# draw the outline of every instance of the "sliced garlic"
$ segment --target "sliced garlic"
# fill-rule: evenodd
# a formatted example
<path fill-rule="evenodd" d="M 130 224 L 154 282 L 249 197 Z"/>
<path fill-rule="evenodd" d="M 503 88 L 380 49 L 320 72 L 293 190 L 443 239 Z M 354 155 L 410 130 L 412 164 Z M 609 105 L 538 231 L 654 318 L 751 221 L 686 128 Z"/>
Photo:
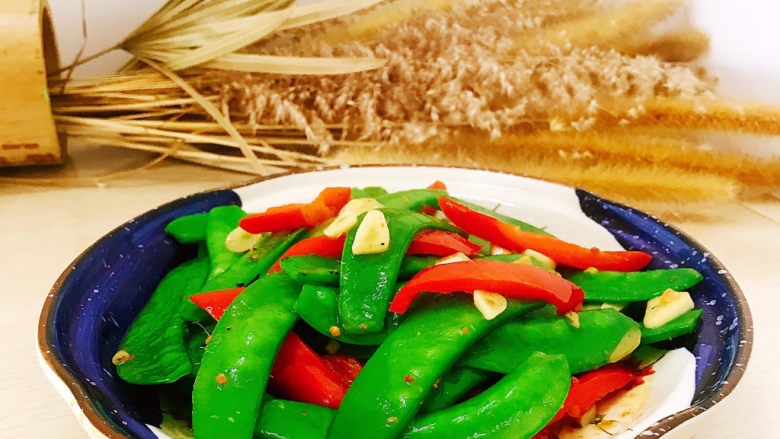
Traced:
<path fill-rule="evenodd" d="M 644 326 L 648 328 L 657 328 L 671 321 L 694 308 L 694 304 L 688 292 L 679 292 L 668 288 L 661 296 L 651 299 L 647 302 L 647 306 L 643 322 Z"/>
<path fill-rule="evenodd" d="M 225 246 L 229 251 L 241 253 L 249 250 L 259 241 L 263 234 L 254 234 L 247 232 L 239 227 L 235 227 L 227 236 L 225 240 Z"/>
<path fill-rule="evenodd" d="M 473 295 L 474 303 L 476 307 L 484 317 L 486 320 L 491 320 L 506 310 L 507 306 L 507 300 L 503 295 L 496 293 L 483 290 L 474 290 Z"/>
<path fill-rule="evenodd" d="M 600 308 L 603 309 L 611 308 L 620 311 L 624 308 L 625 308 L 626 304 L 625 302 L 605 302 L 601 304 Z"/>
<path fill-rule="evenodd" d="M 511 254 L 512 252 L 502 247 L 495 245 L 491 245 L 490 250 L 490 255 L 496 255 Z"/>
<path fill-rule="evenodd" d="M 575 328 L 579 328 L 580 326 L 580 321 L 579 314 L 576 312 L 572 311 L 564 313 L 564 317 L 568 319 L 571 325 Z"/>
<path fill-rule="evenodd" d="M 369 210 L 365 215 L 356 232 L 352 247 L 352 252 L 356 255 L 381 253 L 385 251 L 389 248 L 390 240 L 389 230 L 385 216 L 380 210 Z"/>
<path fill-rule="evenodd" d="M 469 261 L 471 259 L 462 252 L 459 252 L 446 256 L 436 260 L 435 265 L 448 264 L 448 263 L 459 262 Z"/>
<path fill-rule="evenodd" d="M 374 198 L 355 198 L 344 205 L 335 218 L 323 231 L 323 235 L 333 238 L 338 237 L 352 229 L 357 222 L 357 217 L 361 214 L 370 210 L 385 207 Z"/>

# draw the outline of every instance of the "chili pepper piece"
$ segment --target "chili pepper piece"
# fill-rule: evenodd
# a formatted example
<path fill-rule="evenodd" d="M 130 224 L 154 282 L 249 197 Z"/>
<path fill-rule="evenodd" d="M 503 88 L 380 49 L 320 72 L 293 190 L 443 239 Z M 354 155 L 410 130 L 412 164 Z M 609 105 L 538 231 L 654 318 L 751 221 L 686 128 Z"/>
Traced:
<path fill-rule="evenodd" d="M 411 255 L 421 254 L 443 256 L 447 256 L 451 254 L 461 252 L 468 256 L 472 256 L 476 254 L 481 250 L 482 246 L 474 243 L 457 234 L 438 230 L 427 230 L 419 233 L 415 236 L 408 248 L 406 254 Z"/>
<path fill-rule="evenodd" d="M 230 289 L 220 290 L 197 294 L 189 296 L 189 299 L 195 304 L 208 313 L 214 320 L 219 321 L 225 311 L 233 301 L 245 288 L 243 287 L 238 287 Z"/>
<path fill-rule="evenodd" d="M 442 182 L 438 180 L 436 180 L 426 188 L 428 189 L 437 190 L 441 190 L 446 191 L 447 189 L 445 183 Z"/>
<path fill-rule="evenodd" d="M 457 226 L 469 233 L 487 240 L 494 244 L 510 250 L 521 252 L 527 249 L 531 249 L 544 254 L 560 264 L 581 269 L 592 267 L 601 270 L 626 271 L 636 271 L 647 265 L 653 257 L 649 253 L 638 251 L 604 251 L 594 248 L 588 249 L 548 236 L 521 230 L 517 227 L 471 209 L 450 199 L 439 197 L 439 204 L 444 215 Z"/>
<path fill-rule="evenodd" d="M 219 438 L 248 439 L 252 437 L 260 410 L 261 401 L 275 355 L 297 319 L 293 307 L 301 285 L 281 272 L 265 276 L 248 286 L 234 301 L 217 324 L 212 335 L 212 340 L 207 346 L 195 381 L 192 398 L 193 404 L 193 427 L 196 437 L 203 439 Z M 228 380 L 222 385 L 216 384 L 215 377 L 223 373 Z"/>
<path fill-rule="evenodd" d="M 119 349 L 129 353 L 129 360 L 117 365 L 117 374 L 125 381 L 137 384 L 156 384 L 173 382 L 191 372 L 191 365 L 184 343 L 184 323 L 178 316 L 178 311 L 186 297 L 185 292 L 199 289 L 208 275 L 209 261 L 205 257 L 184 262 L 165 275 L 153 293 L 145 306 L 134 320 L 119 345 Z"/>
<path fill-rule="evenodd" d="M 692 268 L 678 268 L 676 269 L 665 269 L 634 272 L 599 271 L 595 272 L 584 271 L 575 273 L 567 278 L 582 288 L 587 301 L 624 302 L 645 301 L 661 295 L 665 290 L 670 288 L 677 291 L 683 291 L 697 284 L 703 279 L 702 275 Z"/>
<path fill-rule="evenodd" d="M 354 228 L 347 234 L 341 264 L 339 288 L 339 322 L 344 332 L 352 334 L 362 334 L 381 331 L 383 327 L 388 303 L 395 286 L 403 256 L 416 233 L 425 228 L 456 231 L 451 225 L 432 217 L 402 209 L 384 208 L 379 210 L 385 215 L 390 235 L 390 248 L 382 253 L 357 255 L 353 253 L 352 249 L 358 228 Z M 365 217 L 364 213 L 358 220 L 362 221 Z"/>
<path fill-rule="evenodd" d="M 428 394 L 432 391 L 433 385 L 461 354 L 491 329 L 501 324 L 506 319 L 539 307 L 540 303 L 511 302 L 507 310 L 494 320 L 485 320 L 469 301 L 457 296 L 431 297 L 430 302 L 422 303 L 380 346 L 364 367 L 346 394 L 333 422 L 328 437 L 332 439 L 362 438 L 385 439 L 398 437 L 417 412 Z M 409 375 L 415 379 L 410 384 L 404 378 Z M 394 422 L 388 422 L 388 418 L 395 418 Z M 464 327 L 468 328 L 468 332 L 461 331 Z"/>
<path fill-rule="evenodd" d="M 553 421 L 561 418 L 565 414 L 574 418 L 578 418 L 585 414 L 590 407 L 608 395 L 629 385 L 637 385 L 642 383 L 641 374 L 636 372 L 633 368 L 624 364 L 610 364 L 585 374 L 572 380 L 571 388 L 562 408 Z"/>
<path fill-rule="evenodd" d="M 402 438 L 408 439 L 470 437 L 477 431 L 488 437 L 502 437 L 520 439 L 528 439 L 543 428 L 558 411 L 566 396 L 570 386 L 570 376 L 565 359 L 561 356 L 552 356 L 539 353 L 535 353 L 495 384 L 480 394 L 464 402 L 443 410 L 423 416 L 413 421 Z"/>
<path fill-rule="evenodd" d="M 165 232 L 173 236 L 179 242 L 184 244 L 195 243 L 205 241 L 206 237 L 206 226 L 208 217 L 208 213 L 200 213 L 198 214 L 193 214 L 180 217 L 173 220 L 165 226 Z"/>
<path fill-rule="evenodd" d="M 446 294 L 458 291 L 470 293 L 477 289 L 486 290 L 517 299 L 534 300 L 543 300 L 555 306 L 560 314 L 580 309 L 583 299 L 582 290 L 572 283 L 552 273 L 535 266 L 486 260 L 473 260 L 432 266 L 418 273 L 396 295 L 389 308 L 390 312 L 405 313 L 416 297 L 423 292 L 433 292 Z"/>
<path fill-rule="evenodd" d="M 272 207 L 261 213 L 248 215 L 239 222 L 239 226 L 248 232 L 253 233 L 275 232 L 315 226 L 336 215 L 341 208 L 350 199 L 351 188 L 326 188 L 319 194 L 315 200 L 308 204 L 296 203 Z"/>
<path fill-rule="evenodd" d="M 507 215 L 500 214 L 494 210 L 487 208 L 477 204 L 471 203 L 461 199 L 451 197 L 451 199 L 460 204 L 467 207 L 472 210 L 496 219 L 508 224 L 516 226 L 521 230 L 552 237 L 554 236 L 542 228 L 535 226 Z"/>
<path fill-rule="evenodd" d="M 315 255 L 328 258 L 339 258 L 342 254 L 346 237 L 344 236 L 337 238 L 330 238 L 326 236 L 317 236 L 305 239 L 298 242 L 289 248 L 269 270 L 269 274 L 282 269 L 280 264 L 282 260 L 291 256 L 310 255 Z"/>
<path fill-rule="evenodd" d="M 323 360 L 338 374 L 342 377 L 342 381 L 347 388 L 352 384 L 359 374 L 363 367 L 363 365 L 355 356 L 331 354 L 323 356 Z"/>

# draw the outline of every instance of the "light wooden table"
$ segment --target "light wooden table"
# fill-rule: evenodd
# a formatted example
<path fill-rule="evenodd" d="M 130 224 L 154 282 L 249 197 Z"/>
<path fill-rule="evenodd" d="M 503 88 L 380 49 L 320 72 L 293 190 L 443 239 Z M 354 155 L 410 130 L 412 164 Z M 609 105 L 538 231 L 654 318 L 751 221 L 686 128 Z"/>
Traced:
<path fill-rule="evenodd" d="M 51 286 L 62 271 L 81 251 L 119 224 L 156 206 L 186 194 L 245 181 L 245 176 L 170 162 L 100 187 L 59 188 L 0 184 L 0 278 L 4 284 L 0 287 L 2 350 L 0 357 L 0 438 L 46 438 L 74 439 L 86 437 L 70 410 L 43 375 L 36 354 L 36 333 L 41 306 Z M 755 324 L 755 343 L 747 372 L 738 387 L 725 401 L 696 419 L 696 423 L 684 434 L 671 436 L 716 439 L 777 437 L 780 426 L 780 380 L 776 377 L 780 360 L 780 310 L 780 203 L 768 201 L 763 203 L 737 204 L 712 210 L 708 220 L 677 220 L 674 224 L 698 240 L 720 258 L 742 287 L 749 301 Z M 103 149 L 86 153 L 60 173 L 85 175 L 108 166 L 120 167 L 139 160 L 138 156 L 118 158 Z M 0 170 L 0 177 L 19 174 Z"/>

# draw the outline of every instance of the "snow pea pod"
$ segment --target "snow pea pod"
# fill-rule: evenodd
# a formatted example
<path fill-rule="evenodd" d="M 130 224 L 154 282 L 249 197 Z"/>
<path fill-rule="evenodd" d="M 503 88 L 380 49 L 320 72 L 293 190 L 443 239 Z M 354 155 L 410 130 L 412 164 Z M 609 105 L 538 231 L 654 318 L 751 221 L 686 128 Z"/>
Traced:
<path fill-rule="evenodd" d="M 127 382 L 138 384 L 149 384 L 170 383 L 190 373 L 191 365 L 184 342 L 185 323 L 179 318 L 178 311 L 191 291 L 197 291 L 206 279 L 209 267 L 208 258 L 199 258 L 182 263 L 169 272 L 161 281 L 144 307 L 133 322 L 121 342 L 119 351 L 115 357 L 118 375 Z"/>
<path fill-rule="evenodd" d="M 554 316 L 538 316 L 512 320 L 497 328 L 471 349 L 460 362 L 461 365 L 497 372 L 508 373 L 534 352 L 564 355 L 573 374 L 589 370 L 621 359 L 638 346 L 641 335 L 639 323 L 613 309 L 599 309 L 579 312 L 579 328 L 574 327 L 566 317 Z"/>
<path fill-rule="evenodd" d="M 340 261 L 336 259 L 322 257 L 314 255 L 304 255 L 288 257 L 281 261 L 280 265 L 289 275 L 300 282 L 311 283 L 326 285 L 338 285 L 340 272 Z M 435 264 L 437 257 L 433 256 L 407 256 L 402 260 L 398 274 L 398 280 L 407 280 L 423 269 Z"/>
<path fill-rule="evenodd" d="M 337 410 L 321 406 L 307 403 L 277 399 L 271 399 L 264 404 L 255 432 L 255 438 L 270 439 L 324 439 Z"/>
<path fill-rule="evenodd" d="M 447 409 L 420 417 L 412 422 L 409 429 L 402 437 L 406 439 L 441 438 L 463 438 L 472 437 L 528 439 L 538 432 L 552 419 L 562 406 L 570 386 L 571 377 L 567 363 L 563 356 L 534 353 L 494 385 L 475 397 Z"/>
<path fill-rule="evenodd" d="M 437 198 L 441 196 L 448 196 L 447 192 L 442 190 L 428 189 L 414 189 L 410 190 L 402 191 L 381 195 L 375 197 L 381 204 L 387 208 L 393 208 L 417 211 L 426 206 L 432 206 L 438 208 L 438 202 Z"/>
<path fill-rule="evenodd" d="M 304 236 L 306 229 L 300 229 L 290 234 L 283 232 L 274 233 L 264 236 L 249 252 L 245 253 L 222 274 L 212 279 L 208 280 L 198 292 L 206 292 L 238 287 L 248 285 L 257 277 L 265 273 L 286 250 Z M 188 300 L 181 312 L 182 318 L 188 321 L 197 322 L 207 321 L 212 318 L 203 310 Z M 194 294 L 191 290 L 188 294 Z"/>
<path fill-rule="evenodd" d="M 624 272 L 606 271 L 594 272 L 582 271 L 566 277 L 571 281 L 583 289 L 586 301 L 621 302 L 628 302 L 645 301 L 661 295 L 665 290 L 670 288 L 677 291 L 683 291 L 699 283 L 702 279 L 702 275 L 692 268 L 679 268 L 677 269 L 666 269 L 637 272 Z"/>
<path fill-rule="evenodd" d="M 381 187 L 377 186 L 373 186 L 369 187 L 359 188 L 354 187 L 351 191 L 351 199 L 362 198 L 374 198 L 388 194 L 387 190 Z"/>
<path fill-rule="evenodd" d="M 526 302 L 510 301 L 506 310 L 493 320 L 486 320 L 474 306 L 471 298 L 460 295 L 428 297 L 428 303 L 420 303 L 396 330 L 390 334 L 368 361 L 347 392 L 336 415 L 328 435 L 329 439 L 371 438 L 375 439 L 394 438 L 401 434 L 420 408 L 435 383 L 453 364 L 461 354 L 488 332 L 508 319 L 541 306 L 541 302 Z"/>
<path fill-rule="evenodd" d="M 505 262 L 514 262 L 523 257 L 528 255 L 516 253 L 512 254 L 492 255 L 479 257 L 478 259 L 483 260 L 495 260 Z M 551 269 L 541 261 L 537 258 L 532 256 L 528 256 L 527 260 L 531 262 L 531 265 L 544 269 L 551 272 L 557 272 Z"/>
<path fill-rule="evenodd" d="M 420 414 L 429 413 L 444 409 L 459 401 L 463 397 L 470 391 L 480 384 L 488 380 L 493 374 L 492 372 L 466 367 L 458 367 L 456 366 L 444 375 L 439 382 L 423 405 L 420 410 Z"/>
<path fill-rule="evenodd" d="M 682 335 L 692 332 L 695 328 L 703 312 L 701 309 L 695 309 L 687 312 L 673 320 L 657 328 L 647 328 L 642 325 L 641 332 L 641 344 L 648 344 L 670 339 Z"/>
<path fill-rule="evenodd" d="M 173 220 L 165 227 L 165 232 L 173 236 L 178 241 L 183 244 L 202 242 L 206 240 L 206 226 L 208 218 L 208 213 L 200 213 L 180 217 Z"/>
<path fill-rule="evenodd" d="M 224 272 L 235 262 L 242 256 L 238 253 L 228 250 L 225 245 L 225 241 L 229 233 L 237 227 L 240 219 L 247 215 L 239 206 L 231 205 L 214 207 L 208 214 L 206 228 L 206 243 L 211 264 L 208 280 L 215 278 Z"/>
<path fill-rule="evenodd" d="M 358 227 L 354 227 L 347 235 L 341 262 L 338 303 L 339 309 L 339 322 L 346 333 L 364 333 L 379 332 L 383 327 L 390 298 L 396 282 L 403 257 L 415 234 L 422 229 L 435 229 L 453 231 L 457 230 L 451 225 L 433 217 L 402 209 L 390 208 L 379 209 L 386 218 L 390 239 L 389 248 L 381 253 L 356 255 L 351 251 Z M 364 214 L 358 220 L 359 225 L 365 216 Z"/>
<path fill-rule="evenodd" d="M 234 439 L 251 438 L 260 412 L 261 401 L 275 356 L 297 319 L 293 306 L 300 290 L 300 284 L 281 271 L 260 278 L 244 290 L 234 301 L 217 324 L 212 334 L 212 340 L 208 345 L 195 381 L 192 398 L 193 404 L 193 429 L 197 438 L 203 439 L 228 437 Z"/>
<path fill-rule="evenodd" d="M 338 288 L 328 286 L 307 284 L 303 287 L 294 307 L 299 316 L 316 331 L 342 342 L 355 345 L 372 346 L 381 344 L 387 337 L 388 333 L 396 329 L 400 322 L 400 315 L 395 313 L 388 313 L 386 324 L 380 332 L 361 334 L 351 334 L 343 333 L 338 325 L 338 307 L 337 302 Z M 336 327 L 337 333 L 332 332 Z"/>
<path fill-rule="evenodd" d="M 553 237 L 554 236 L 542 229 L 509 216 L 504 215 L 482 206 L 456 198 L 451 198 L 454 200 L 473 210 L 500 220 L 506 223 L 517 226 L 520 230 Z"/>

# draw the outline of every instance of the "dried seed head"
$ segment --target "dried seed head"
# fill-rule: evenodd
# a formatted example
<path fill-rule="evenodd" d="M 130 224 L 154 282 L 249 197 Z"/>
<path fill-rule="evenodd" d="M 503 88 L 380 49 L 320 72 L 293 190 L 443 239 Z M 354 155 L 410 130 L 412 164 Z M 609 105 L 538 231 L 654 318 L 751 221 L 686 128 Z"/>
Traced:
<path fill-rule="evenodd" d="M 134 358 L 134 356 L 130 354 L 126 351 L 122 349 L 122 350 L 117 351 L 115 355 L 112 358 L 112 363 L 115 365 L 119 365 L 127 362 Z"/>
<path fill-rule="evenodd" d="M 332 326 L 330 326 L 328 330 L 331 336 L 335 337 L 339 337 L 341 335 L 341 331 L 339 327 L 334 325 Z"/>
<path fill-rule="evenodd" d="M 223 385 L 227 383 L 228 379 L 226 375 L 222 373 L 219 373 L 216 377 L 216 383 L 219 385 Z"/>
<path fill-rule="evenodd" d="M 208 345 L 212 340 L 212 335 L 209 335 L 205 340 L 205 344 Z"/>

